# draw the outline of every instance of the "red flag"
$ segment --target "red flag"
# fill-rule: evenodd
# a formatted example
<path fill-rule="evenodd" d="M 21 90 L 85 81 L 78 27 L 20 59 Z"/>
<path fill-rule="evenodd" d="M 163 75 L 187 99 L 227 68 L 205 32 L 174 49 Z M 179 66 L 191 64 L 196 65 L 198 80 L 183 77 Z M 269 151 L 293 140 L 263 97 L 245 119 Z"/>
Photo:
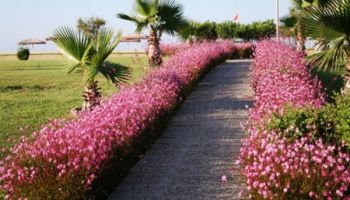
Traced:
<path fill-rule="evenodd" d="M 240 18 L 239 12 L 238 14 L 236 14 L 233 18 L 233 22 L 239 22 Z"/>

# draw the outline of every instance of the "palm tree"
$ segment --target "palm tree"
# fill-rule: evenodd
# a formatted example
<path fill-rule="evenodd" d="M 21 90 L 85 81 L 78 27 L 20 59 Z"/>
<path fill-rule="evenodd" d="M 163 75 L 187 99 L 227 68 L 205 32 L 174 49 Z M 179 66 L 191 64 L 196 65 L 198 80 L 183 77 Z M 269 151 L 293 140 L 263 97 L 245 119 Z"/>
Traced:
<path fill-rule="evenodd" d="M 100 104 L 101 97 L 100 88 L 98 88 L 98 81 L 96 79 L 97 74 L 101 74 L 110 82 L 116 86 L 121 83 L 125 83 L 128 79 L 130 75 L 130 69 L 124 66 L 117 64 L 113 64 L 107 61 L 106 60 L 118 44 L 121 37 L 121 32 L 115 35 L 112 30 L 103 28 L 99 30 L 96 37 L 92 38 L 80 31 L 74 31 L 73 29 L 66 27 L 62 27 L 55 30 L 53 37 L 54 42 L 60 50 L 67 58 L 65 65 L 68 69 L 68 73 L 77 72 L 82 72 L 84 77 L 85 89 L 83 93 L 84 102 L 82 110 L 91 111 L 96 106 Z"/>
<path fill-rule="evenodd" d="M 103 19 L 98 17 L 92 17 L 85 19 L 79 18 L 77 22 L 77 29 L 90 37 L 95 37 L 100 29 L 104 27 L 106 23 L 107 22 Z"/>
<path fill-rule="evenodd" d="M 305 1 L 303 0 L 291 0 L 293 6 L 290 10 L 290 16 L 285 17 L 280 20 L 284 24 L 282 28 L 286 33 L 287 31 L 287 35 L 290 36 L 294 37 L 296 39 L 297 49 L 297 50 L 302 51 L 306 50 L 305 49 L 305 36 L 303 35 L 302 28 L 301 20 L 306 8 Z"/>
<path fill-rule="evenodd" d="M 135 0 L 133 15 L 129 15 L 121 13 L 117 14 L 118 18 L 130 21 L 136 24 L 136 32 L 140 33 L 142 30 L 147 29 L 149 30 L 148 46 L 148 52 L 149 62 L 151 66 L 157 66 L 161 65 L 162 61 L 161 56 L 161 51 L 159 47 L 159 43 L 162 35 L 164 32 L 173 35 L 187 25 L 187 23 L 183 16 L 183 7 L 174 0 Z"/>
<path fill-rule="evenodd" d="M 319 68 L 324 70 L 331 69 L 337 70 L 341 67 L 345 65 L 345 73 L 344 77 L 345 85 L 343 89 L 343 94 L 349 93 L 350 89 L 350 47 L 349 43 L 350 39 L 350 0 L 330 0 L 324 1 L 318 0 L 314 5 L 309 7 L 307 13 L 303 18 L 302 22 L 305 30 L 305 34 L 316 40 L 321 42 L 324 47 L 321 51 L 314 54 L 308 57 L 309 61 L 318 65 Z"/>

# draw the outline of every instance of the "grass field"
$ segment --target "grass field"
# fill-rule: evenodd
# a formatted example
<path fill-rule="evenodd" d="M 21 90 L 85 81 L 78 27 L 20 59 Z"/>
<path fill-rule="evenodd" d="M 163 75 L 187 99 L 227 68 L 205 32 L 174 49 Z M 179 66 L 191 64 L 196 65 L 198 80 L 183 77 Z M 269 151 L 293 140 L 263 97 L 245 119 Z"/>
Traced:
<path fill-rule="evenodd" d="M 67 75 L 66 71 L 62 65 L 64 59 L 57 59 L 53 60 L 31 60 L 27 61 L 9 60 L 0 60 L 0 71 L 1 75 L 0 84 L 0 149 L 9 147 L 16 143 L 22 135 L 26 136 L 37 130 L 50 119 L 58 118 L 68 116 L 72 108 L 80 107 L 82 104 L 82 95 L 83 87 L 82 74 L 76 73 Z M 113 62 L 122 64 L 131 67 L 133 72 L 130 82 L 136 82 L 146 71 L 145 67 L 147 62 L 145 56 L 137 56 L 129 57 L 121 56 L 108 59 Z M 118 90 L 111 85 L 102 77 L 98 77 L 100 87 L 105 98 Z"/>

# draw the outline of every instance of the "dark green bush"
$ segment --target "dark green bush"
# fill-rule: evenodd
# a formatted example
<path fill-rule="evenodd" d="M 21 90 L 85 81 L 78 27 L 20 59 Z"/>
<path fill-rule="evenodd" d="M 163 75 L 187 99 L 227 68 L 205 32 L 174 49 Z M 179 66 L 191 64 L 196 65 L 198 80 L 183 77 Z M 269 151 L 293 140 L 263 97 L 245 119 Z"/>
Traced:
<path fill-rule="evenodd" d="M 335 132 L 340 135 L 342 139 L 346 142 L 347 146 L 350 147 L 350 94 L 343 96 L 337 95 L 335 98 L 335 103 L 334 105 L 330 105 L 326 107 L 326 111 L 327 115 L 329 118 L 334 124 Z"/>
<path fill-rule="evenodd" d="M 272 20 L 266 20 L 268 21 L 258 22 L 254 22 L 251 24 L 245 25 L 241 25 L 238 30 L 237 32 L 237 36 L 242 39 L 246 41 L 255 40 L 272 37 L 275 33 L 275 26 Z"/>
<path fill-rule="evenodd" d="M 299 108 L 294 108 L 287 106 L 283 115 L 274 114 L 271 121 L 267 126 L 269 130 L 275 130 L 283 136 L 289 139 L 294 140 L 299 139 L 305 136 L 310 133 L 312 133 L 312 137 L 316 140 L 321 138 L 328 144 L 334 145 L 332 144 L 340 145 L 341 138 L 340 135 L 335 132 L 334 124 L 329 121 L 329 117 L 323 109 Z"/>
<path fill-rule="evenodd" d="M 232 21 L 225 21 L 227 22 L 219 23 L 217 24 L 216 28 L 218 36 L 218 38 L 225 39 L 230 39 L 237 38 L 237 32 L 239 29 L 239 24 L 231 22 Z"/>
<path fill-rule="evenodd" d="M 20 48 L 17 53 L 17 56 L 19 60 L 28 60 L 29 58 L 30 52 L 28 48 Z"/>
<path fill-rule="evenodd" d="M 195 36 L 198 41 L 211 40 L 215 40 L 218 38 L 216 28 L 216 23 L 214 22 L 210 22 L 208 21 L 201 24 L 197 24 L 197 25 L 194 32 L 195 32 Z"/>
<path fill-rule="evenodd" d="M 232 39 L 239 38 L 246 41 L 258 40 L 264 38 L 269 38 L 275 34 L 275 26 L 272 20 L 269 20 L 261 22 L 254 22 L 250 24 L 243 24 L 235 23 L 231 21 L 221 22 L 223 23 L 218 23 L 207 21 L 203 23 L 199 23 L 193 22 L 189 23 L 189 26 L 185 28 L 180 32 L 180 36 L 184 40 L 194 40 L 198 41 L 209 40 L 215 40 L 219 38 L 222 39 Z"/>
<path fill-rule="evenodd" d="M 283 136 L 292 140 L 300 138 L 310 133 L 311 133 L 314 140 L 321 139 L 326 143 L 332 145 L 340 146 L 344 140 L 349 151 L 350 147 L 350 94 L 345 96 L 336 95 L 334 104 L 329 104 L 319 109 L 303 108 L 292 108 L 287 106 L 283 115 L 278 114 L 274 114 L 271 121 L 269 122 L 267 126 L 269 130 L 275 130 Z"/>

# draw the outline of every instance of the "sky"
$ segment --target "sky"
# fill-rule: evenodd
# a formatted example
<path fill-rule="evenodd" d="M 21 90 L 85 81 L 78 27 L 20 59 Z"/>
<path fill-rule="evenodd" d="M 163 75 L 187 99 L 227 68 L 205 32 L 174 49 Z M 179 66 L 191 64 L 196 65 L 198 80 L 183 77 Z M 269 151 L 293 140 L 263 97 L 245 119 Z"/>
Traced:
<path fill-rule="evenodd" d="M 51 35 L 55 28 L 62 26 L 66 26 L 75 27 L 79 17 L 86 18 L 92 16 L 96 16 L 105 19 L 107 23 L 106 26 L 112 28 L 117 31 L 120 30 L 125 34 L 129 34 L 134 32 L 135 28 L 133 24 L 115 17 L 116 14 L 122 12 L 127 14 L 131 13 L 134 0 L 1 0 L 0 7 L 0 53 L 15 52 L 18 47 L 17 43 L 21 40 L 29 38 L 37 38 L 42 40 Z M 201 22 L 208 20 L 218 22 L 232 20 L 235 15 L 239 13 L 241 23 L 247 23 L 275 18 L 276 6 L 275 7 L 276 0 L 180 0 L 176 0 L 184 6 L 184 15 L 189 19 Z M 30 48 L 34 51 L 40 52 L 45 51 L 57 51 L 56 47 L 51 43 L 44 45 L 36 45 Z M 290 0 L 280 0 L 280 15 L 283 16 L 287 15 L 290 7 Z M 146 44 L 139 44 L 135 45 L 131 44 L 120 44 L 117 50 L 132 50 L 142 48 Z M 162 40 L 166 42 L 175 41 L 169 37 Z"/>

